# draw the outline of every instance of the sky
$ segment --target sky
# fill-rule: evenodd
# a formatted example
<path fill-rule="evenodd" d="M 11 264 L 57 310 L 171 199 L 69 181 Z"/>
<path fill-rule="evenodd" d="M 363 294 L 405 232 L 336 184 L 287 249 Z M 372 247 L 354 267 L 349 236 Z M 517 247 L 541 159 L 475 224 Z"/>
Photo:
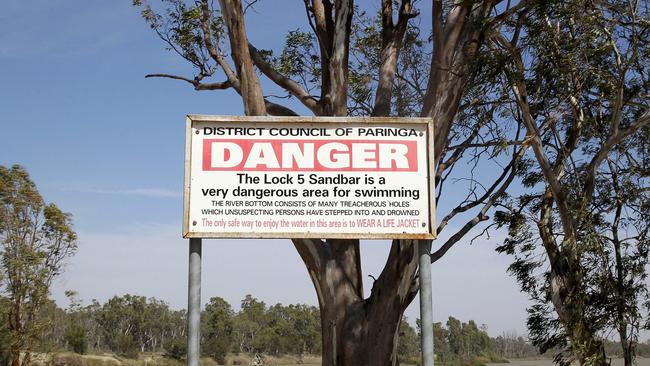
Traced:
<path fill-rule="evenodd" d="M 176 55 L 168 52 L 129 1 L 36 0 L 32 1 L 4 0 L 0 21 L 0 165 L 24 165 L 47 202 L 52 202 L 73 215 L 80 247 L 50 292 L 60 306 L 67 306 L 65 290 L 76 290 L 86 305 L 93 299 L 103 302 L 115 295 L 134 294 L 162 299 L 178 310 L 187 304 L 187 241 L 181 237 L 185 115 L 190 114 L 242 115 L 241 100 L 231 91 L 197 92 L 181 81 L 143 78 L 148 73 L 170 73 L 191 76 L 193 71 Z M 497 234 L 488 240 L 460 243 L 432 267 L 434 320 L 444 322 L 450 316 L 487 325 L 491 336 L 512 331 L 525 336 L 526 296 L 520 293 L 516 281 L 505 272 L 511 258 L 495 253 L 494 248 L 501 240 Z M 204 240 L 202 296 L 204 304 L 211 296 L 221 296 L 236 307 L 247 293 L 268 303 L 302 303 L 317 305 L 316 295 L 301 260 L 288 240 L 240 240 Z M 247 14 L 248 35 L 258 48 L 280 50 L 285 32 L 305 26 L 302 2 L 295 0 L 266 0 Z M 384 241 L 364 241 L 361 248 L 364 274 L 378 276 L 386 259 L 390 243 Z M 412 324 L 419 315 L 417 298 L 406 312 Z M 365 290 L 371 289 L 370 276 L 366 276 Z"/>

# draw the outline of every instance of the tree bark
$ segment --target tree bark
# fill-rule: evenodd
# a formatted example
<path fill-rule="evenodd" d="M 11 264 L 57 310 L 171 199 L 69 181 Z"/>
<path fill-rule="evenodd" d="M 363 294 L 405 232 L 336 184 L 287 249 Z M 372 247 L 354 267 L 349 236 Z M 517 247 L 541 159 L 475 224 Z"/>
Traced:
<path fill-rule="evenodd" d="M 321 320 L 323 343 L 323 366 L 387 365 L 398 366 L 397 341 L 400 322 L 404 311 L 417 292 L 417 282 L 415 278 L 417 267 L 417 257 L 413 241 L 397 240 L 393 241 L 390 254 L 385 268 L 374 284 L 369 297 L 364 299 L 360 265 L 360 254 L 357 240 L 330 240 L 324 241 L 293 239 L 294 245 L 305 263 L 317 293 L 321 312 Z"/>
<path fill-rule="evenodd" d="M 622 208 L 621 204 L 617 202 L 617 208 L 614 222 L 612 226 L 612 232 L 615 255 L 616 280 L 617 304 L 617 325 L 624 361 L 624 366 L 632 366 L 633 362 L 634 348 L 634 343 L 628 337 L 628 322 L 626 316 L 625 278 L 623 270 L 624 262 L 623 264 L 621 242 L 618 235 L 618 224 L 620 220 Z"/>
<path fill-rule="evenodd" d="M 380 57 L 381 61 L 379 68 L 378 84 L 375 96 L 375 104 L 372 111 L 372 116 L 389 116 L 391 111 L 391 103 L 393 92 L 393 86 L 396 73 L 399 55 L 407 28 L 409 19 L 413 17 L 410 0 L 403 0 L 400 8 L 398 22 L 394 25 L 393 18 L 393 0 L 382 0 L 382 45 Z"/>
<path fill-rule="evenodd" d="M 328 63 L 329 87 L 329 93 L 325 96 L 324 105 L 324 111 L 325 115 L 340 116 L 347 116 L 347 99 L 348 77 L 349 43 L 350 39 L 351 23 L 354 7 L 353 0 L 339 0 L 335 2 L 333 25 L 331 41 L 331 56 Z"/>
<path fill-rule="evenodd" d="M 249 51 L 248 44 L 244 22 L 244 16 L 241 1 L 237 0 L 219 0 L 221 7 L 223 18 L 227 26 L 231 48 L 232 56 L 236 66 L 238 79 L 240 83 L 242 100 L 243 101 L 245 114 L 253 116 L 266 115 L 266 110 L 264 98 L 258 78 L 253 66 L 253 62 Z"/>
<path fill-rule="evenodd" d="M 12 362 L 11 366 L 21 366 L 20 355 L 24 340 L 22 332 L 23 331 L 21 314 L 22 308 L 22 302 L 20 297 L 15 299 L 13 319 L 12 330 L 16 339 L 12 345 L 11 349 L 12 353 Z"/>
<path fill-rule="evenodd" d="M 598 338 L 592 326 L 585 317 L 582 294 L 580 273 L 569 268 L 571 265 L 564 258 L 558 262 L 563 264 L 558 268 L 551 263 L 551 296 L 553 305 L 565 329 L 570 340 L 571 349 L 576 361 L 581 365 L 600 366 L 609 366 L 605 356 L 604 345 Z"/>

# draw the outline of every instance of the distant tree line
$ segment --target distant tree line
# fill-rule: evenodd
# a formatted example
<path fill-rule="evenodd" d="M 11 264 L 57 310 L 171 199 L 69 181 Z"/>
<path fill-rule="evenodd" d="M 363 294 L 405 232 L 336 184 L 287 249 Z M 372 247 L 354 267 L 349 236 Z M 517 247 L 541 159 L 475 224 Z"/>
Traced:
<path fill-rule="evenodd" d="M 466 365 L 477 364 L 488 362 L 503 362 L 507 359 L 535 357 L 539 356 L 538 350 L 524 338 L 513 333 L 505 333 L 495 338 L 488 336 L 486 325 L 479 325 L 473 320 L 464 323 L 453 317 L 449 317 L 446 324 L 439 322 L 434 324 L 434 349 L 438 363 Z"/>
<path fill-rule="evenodd" d="M 143 352 L 165 353 L 170 358 L 183 359 L 186 354 L 186 310 L 173 310 L 167 303 L 158 299 L 132 295 L 115 296 L 103 303 L 94 300 L 88 305 L 82 305 L 75 292 L 69 291 L 70 304 L 67 309 L 61 309 L 53 301 L 47 300 L 38 314 L 41 327 L 31 352 L 73 351 L 80 354 L 108 352 L 132 358 Z M 226 354 L 231 353 L 259 354 L 272 356 L 319 354 L 321 350 L 320 313 L 317 307 L 300 304 L 276 304 L 271 306 L 249 294 L 242 300 L 238 312 L 222 297 L 211 297 L 202 312 L 202 354 L 224 364 Z M 472 320 L 464 322 L 450 316 L 446 323 L 434 323 L 434 344 L 437 361 L 445 364 L 464 365 L 503 361 L 507 359 L 540 357 L 538 351 L 526 338 L 513 333 L 504 333 L 496 337 L 489 337 L 486 325 L 480 325 Z M 415 329 L 404 317 L 400 327 L 398 353 L 402 361 L 417 361 L 420 353 L 419 320 Z M 12 331 L 3 322 L 0 326 L 0 358 L 0 364 L 7 365 L 10 360 L 4 346 L 11 344 Z M 650 343 L 639 343 L 637 351 L 639 356 L 650 357 Z M 620 346 L 617 342 L 606 342 L 608 355 L 616 356 Z M 11 302 L 0 297 L 0 315 L 6 315 Z"/>
<path fill-rule="evenodd" d="M 131 295 L 115 296 L 102 304 L 95 300 L 83 307 L 74 292 L 67 292 L 71 305 L 66 309 L 59 308 L 53 301 L 49 301 L 42 307 L 38 317 L 43 325 L 31 351 L 48 352 L 67 350 L 82 354 L 87 353 L 109 352 L 128 357 L 135 357 L 138 353 L 151 352 L 162 352 L 173 358 L 183 358 L 186 352 L 186 310 L 172 310 L 166 302 L 157 299 Z M 319 312 L 317 307 L 300 304 L 270 306 L 248 294 L 242 301 L 240 311 L 235 311 L 227 301 L 219 297 L 211 298 L 202 313 L 202 353 L 222 363 L 227 353 L 241 353 L 275 355 L 319 354 L 321 345 Z M 0 327 L 0 344 L 11 344 L 12 331 L 3 323 Z M 5 315 L 9 311 L 7 298 L 0 298 L 0 315 Z M 9 363 L 7 358 L 0 360 L 3 365 Z M 0 356 L 10 354 L 0 349 Z"/>
<path fill-rule="evenodd" d="M 529 339 L 514 332 L 503 332 L 500 336 L 492 337 L 488 335 L 486 325 L 479 325 L 474 321 L 463 322 L 453 317 L 449 317 L 446 323 L 434 323 L 434 348 L 437 362 L 450 365 L 477 365 L 489 362 L 494 363 L 505 362 L 510 359 L 552 358 L 562 350 L 558 348 L 550 349 L 545 354 L 540 354 L 539 350 Z M 612 358 L 623 358 L 621 345 L 619 341 L 603 340 L 607 357 Z M 637 344 L 636 355 L 642 357 L 650 357 L 650 340 Z M 415 335 L 417 341 L 420 335 Z M 418 319 L 418 330 L 420 324 Z"/>

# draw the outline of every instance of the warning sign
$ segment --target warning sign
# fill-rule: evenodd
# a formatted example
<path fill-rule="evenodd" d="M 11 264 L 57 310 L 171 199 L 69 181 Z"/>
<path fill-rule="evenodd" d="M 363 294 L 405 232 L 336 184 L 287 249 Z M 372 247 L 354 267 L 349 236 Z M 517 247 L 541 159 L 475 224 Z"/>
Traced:
<path fill-rule="evenodd" d="M 261 117 L 203 116 L 192 115 L 187 120 L 183 237 L 242 238 L 396 238 L 433 239 L 433 181 L 430 177 L 432 146 L 432 124 L 430 119 Z"/>

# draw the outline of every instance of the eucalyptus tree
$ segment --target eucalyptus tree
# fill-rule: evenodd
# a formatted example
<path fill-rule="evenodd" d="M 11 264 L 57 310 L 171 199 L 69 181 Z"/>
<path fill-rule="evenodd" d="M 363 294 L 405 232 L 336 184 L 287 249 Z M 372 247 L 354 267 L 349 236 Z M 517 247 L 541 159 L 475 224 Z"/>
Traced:
<path fill-rule="evenodd" d="M 76 235 L 72 228 L 71 215 L 62 211 L 55 204 L 46 204 L 24 167 L 15 165 L 10 168 L 0 167 L 0 290 L 6 298 L 1 301 L 7 306 L 5 317 L 3 317 L 10 334 L 9 352 L 12 366 L 29 365 L 33 348 L 47 324 L 40 312 L 47 303 L 50 286 L 54 278 L 62 273 L 66 259 L 73 255 L 77 248 Z"/>
<path fill-rule="evenodd" d="M 122 355 L 133 356 L 140 352 L 159 352 L 169 343 L 182 336 L 177 333 L 185 331 L 182 327 L 184 314 L 170 309 L 167 303 L 161 300 L 127 294 L 123 296 L 115 296 L 103 304 L 92 308 L 103 346 Z"/>
<path fill-rule="evenodd" d="M 432 261 L 440 260 L 448 250 L 471 232 L 485 226 L 491 210 L 503 200 L 505 191 L 514 179 L 525 147 L 521 145 L 522 131 L 517 122 L 504 127 L 495 116 L 496 106 L 506 102 L 497 98 L 501 86 L 494 82 L 498 73 L 484 41 L 490 33 L 527 5 L 527 1 L 514 3 L 495 0 L 454 2 L 433 1 L 423 17 L 412 0 L 384 0 L 376 2 L 379 12 L 366 12 L 352 0 L 306 0 L 284 5 L 287 11 L 302 11 L 305 15 L 304 27 L 288 32 L 284 49 L 275 53 L 251 42 L 246 30 L 245 10 L 240 0 L 220 0 L 217 6 L 208 0 L 164 0 L 161 5 L 135 0 L 144 18 L 166 46 L 195 68 L 192 76 L 161 73 L 146 75 L 184 81 L 198 91 L 225 90 L 240 94 L 245 115 L 296 115 L 295 104 L 317 116 L 369 115 L 374 116 L 423 116 L 432 118 L 435 126 L 434 147 L 437 204 L 445 210 L 437 229 L 444 239 L 432 254 Z M 293 239 L 293 244 L 304 263 L 317 293 L 321 313 L 323 365 L 396 365 L 399 328 L 403 313 L 419 290 L 415 244 L 410 240 L 393 240 L 384 269 L 377 276 L 368 295 L 363 288 L 359 240 L 324 240 Z M 264 93 L 260 78 L 268 79 L 270 85 Z M 444 195 L 451 185 L 446 182 L 453 182 L 454 195 Z M 448 227 L 456 227 L 457 231 L 447 234 Z M 271 95 L 287 96 L 292 101 Z"/>
<path fill-rule="evenodd" d="M 221 364 L 225 364 L 225 356 L 232 348 L 234 341 L 234 320 L 234 312 L 228 302 L 220 297 L 212 297 L 209 301 L 204 310 L 202 316 L 202 325 L 201 329 L 203 333 L 202 342 L 203 340 L 202 352 L 208 355 Z"/>
<path fill-rule="evenodd" d="M 557 346 L 569 346 L 556 360 L 563 362 L 577 361 L 581 364 L 607 365 L 602 339 L 610 328 L 618 332 L 627 365 L 631 365 L 639 331 L 644 321 L 643 305 L 648 301 L 647 276 L 650 212 L 650 67 L 650 10 L 647 2 L 627 1 L 591 1 L 574 0 L 546 2 L 521 10 L 502 32 L 491 34 L 490 44 L 504 58 L 504 89 L 517 108 L 512 116 L 526 127 L 526 143 L 533 152 L 522 165 L 521 174 L 526 192 L 511 202 L 510 209 L 497 216 L 499 224 L 508 224 L 510 236 L 499 250 L 515 255 L 515 261 L 510 269 L 533 300 L 528 325 L 534 342 L 545 350 Z"/>

